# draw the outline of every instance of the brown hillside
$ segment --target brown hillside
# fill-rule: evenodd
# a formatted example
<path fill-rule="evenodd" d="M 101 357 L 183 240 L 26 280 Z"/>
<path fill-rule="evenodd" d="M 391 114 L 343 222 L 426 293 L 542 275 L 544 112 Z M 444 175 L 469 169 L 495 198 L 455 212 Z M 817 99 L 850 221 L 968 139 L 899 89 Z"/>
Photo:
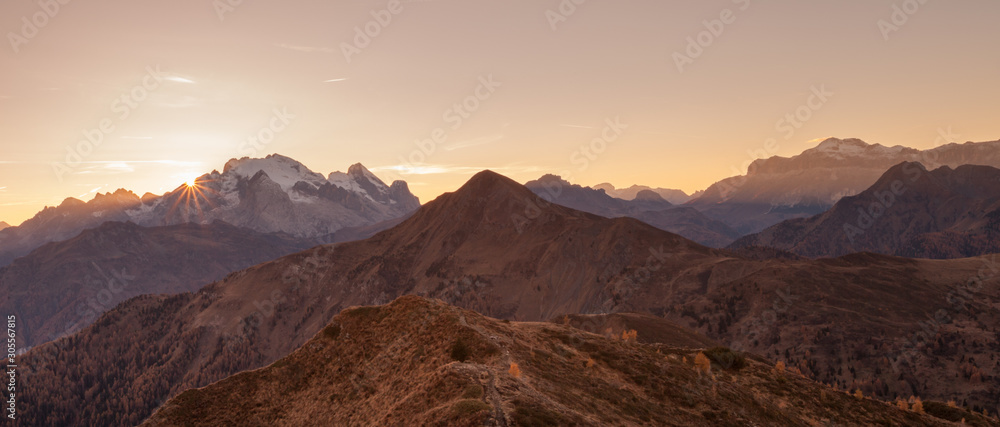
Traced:
<path fill-rule="evenodd" d="M 866 398 L 860 399 L 749 359 L 730 365 L 728 370 L 716 362 L 701 373 L 693 362 L 700 351 L 608 339 L 562 325 L 542 323 L 506 323 L 438 302 L 415 297 L 404 297 L 386 306 L 348 309 L 300 349 L 265 368 L 240 374 L 201 389 L 187 391 L 168 402 L 144 426 L 248 425 L 327 426 L 482 425 L 493 426 L 574 425 L 578 426 L 633 425 L 717 426 L 722 425 L 949 425 L 942 421 Z M 729 353 L 714 351 L 719 358 Z"/>

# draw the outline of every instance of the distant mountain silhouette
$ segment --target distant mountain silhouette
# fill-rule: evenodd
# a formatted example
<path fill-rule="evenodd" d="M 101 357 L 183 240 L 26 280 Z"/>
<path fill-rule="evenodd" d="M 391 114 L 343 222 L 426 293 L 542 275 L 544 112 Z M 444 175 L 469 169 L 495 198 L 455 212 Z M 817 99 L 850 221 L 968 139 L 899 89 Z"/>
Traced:
<path fill-rule="evenodd" d="M 643 185 L 633 185 L 627 188 L 615 188 L 611 183 L 603 183 L 591 187 L 597 190 L 604 190 L 609 196 L 626 200 L 632 200 L 636 198 L 640 192 L 647 191 L 651 191 L 657 194 L 665 200 L 675 205 L 683 204 L 695 197 L 700 196 L 700 192 L 690 195 L 681 190 L 662 188 L 654 188 Z"/>
<path fill-rule="evenodd" d="M 843 197 L 856 195 L 873 185 L 886 170 L 902 162 L 920 162 L 932 170 L 944 165 L 954 168 L 967 164 L 1000 167 L 1000 141 L 944 145 L 924 151 L 899 146 L 887 147 L 877 144 L 868 144 L 858 139 L 843 139 L 829 138 L 816 147 L 789 158 L 775 156 L 754 161 L 749 167 L 746 175 L 727 178 L 712 185 L 699 197 L 687 203 L 712 218 L 726 223 L 742 234 L 751 234 L 788 219 L 809 217 L 824 212 Z"/>
<path fill-rule="evenodd" d="M 863 251 L 910 257 L 929 258 L 960 258 L 1000 252 L 1000 169 L 987 166 L 960 165 L 956 170 L 945 166 L 928 172 L 920 163 L 902 163 L 890 169 L 872 186 L 860 194 L 842 199 L 827 212 L 813 217 L 782 222 L 759 233 L 739 239 L 731 247 L 768 246 L 810 257 L 837 256 Z"/>
<path fill-rule="evenodd" d="M 724 247 L 740 236 L 739 234 L 722 222 L 710 219 L 695 209 L 688 207 L 676 207 L 652 190 L 639 190 L 630 201 L 612 197 L 603 190 L 572 184 L 555 175 L 545 175 L 539 179 L 525 184 L 529 189 L 546 200 L 578 210 L 610 218 L 619 217 L 633 217 L 663 230 L 672 232 L 710 247 Z"/>

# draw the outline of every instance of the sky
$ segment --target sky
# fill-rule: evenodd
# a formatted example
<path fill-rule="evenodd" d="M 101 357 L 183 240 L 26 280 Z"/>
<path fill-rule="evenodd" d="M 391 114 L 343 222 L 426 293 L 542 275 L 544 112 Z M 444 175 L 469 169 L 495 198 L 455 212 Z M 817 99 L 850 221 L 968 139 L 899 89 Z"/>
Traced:
<path fill-rule="evenodd" d="M 324 175 L 360 162 L 385 180 L 404 179 L 424 203 L 459 186 L 478 170 L 491 169 L 524 182 L 552 172 L 579 184 L 647 185 L 695 191 L 740 172 L 752 158 L 794 155 L 831 136 L 861 138 L 871 143 L 927 148 L 940 144 L 943 129 L 958 142 L 1000 139 L 996 102 L 1000 97 L 999 1 L 992 0 L 926 1 L 879 0 L 817 1 L 755 0 L 659 1 L 536 0 L 286 1 L 239 0 L 105 1 L 42 0 L 0 2 L 0 76 L 0 220 L 15 225 L 70 196 L 84 199 L 119 188 L 161 194 L 234 158 L 281 153 Z"/>

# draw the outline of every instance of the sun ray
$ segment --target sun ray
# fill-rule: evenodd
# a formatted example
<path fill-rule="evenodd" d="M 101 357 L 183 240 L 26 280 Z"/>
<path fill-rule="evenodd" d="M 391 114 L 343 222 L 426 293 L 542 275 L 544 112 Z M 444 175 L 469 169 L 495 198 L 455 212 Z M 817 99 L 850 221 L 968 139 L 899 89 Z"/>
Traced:
<path fill-rule="evenodd" d="M 180 191 L 167 213 L 168 222 L 171 218 L 179 220 L 183 223 L 202 223 L 205 219 L 205 210 L 202 209 L 202 202 L 212 210 L 216 207 L 209 195 L 218 194 L 214 189 L 202 185 L 212 181 L 195 178 L 184 183 L 183 186 L 177 189 Z"/>

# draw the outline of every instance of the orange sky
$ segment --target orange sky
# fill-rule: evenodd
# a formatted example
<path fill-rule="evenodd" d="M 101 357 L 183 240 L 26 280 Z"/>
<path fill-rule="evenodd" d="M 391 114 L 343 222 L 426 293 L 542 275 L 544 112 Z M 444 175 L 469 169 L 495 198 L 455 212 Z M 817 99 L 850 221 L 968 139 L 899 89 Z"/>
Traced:
<path fill-rule="evenodd" d="M 360 161 L 386 180 L 405 178 L 423 202 L 460 186 L 473 172 L 489 167 L 523 182 L 547 173 L 563 174 L 576 183 L 646 184 L 695 191 L 731 174 L 754 155 L 795 155 L 827 136 L 858 137 L 875 144 L 934 147 L 939 128 L 951 128 L 964 142 L 1000 139 L 995 104 L 1000 97 L 999 2 L 988 1 L 931 2 L 893 17 L 896 0 L 821 2 L 722 0 L 695 2 L 632 1 L 590 2 L 558 12 L 562 0 L 503 1 L 461 0 L 324 2 L 246 0 L 231 9 L 226 1 L 108 2 L 71 2 L 56 9 L 47 2 L 11 1 L 0 3 L 0 27 L 8 43 L 0 48 L 0 220 L 16 224 L 69 196 L 85 199 L 121 187 L 141 193 L 169 191 L 192 176 L 222 168 L 228 158 L 279 153 L 298 159 L 317 172 L 328 173 Z M 824 103 L 811 94 L 821 88 L 832 94 Z M 603 131 L 608 121 L 618 121 L 621 132 Z M 779 121 L 798 110 L 804 122 Z M 255 146 L 247 139 L 255 134 L 270 140 Z M 776 150 L 762 151 L 768 138 L 775 138 Z M 356 28 L 375 35 L 359 38 Z"/>

